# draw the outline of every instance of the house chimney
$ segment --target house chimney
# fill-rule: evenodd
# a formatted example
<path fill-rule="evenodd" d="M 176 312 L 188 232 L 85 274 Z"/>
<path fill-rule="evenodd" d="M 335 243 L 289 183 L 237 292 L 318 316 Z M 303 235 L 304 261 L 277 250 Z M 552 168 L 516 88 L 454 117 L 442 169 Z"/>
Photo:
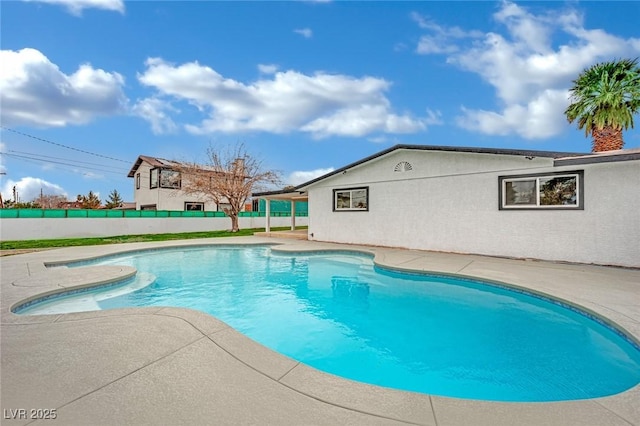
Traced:
<path fill-rule="evenodd" d="M 245 165 L 245 160 L 242 158 L 237 158 L 234 162 L 233 164 L 234 168 L 234 172 L 236 172 L 240 175 L 244 175 Z"/>

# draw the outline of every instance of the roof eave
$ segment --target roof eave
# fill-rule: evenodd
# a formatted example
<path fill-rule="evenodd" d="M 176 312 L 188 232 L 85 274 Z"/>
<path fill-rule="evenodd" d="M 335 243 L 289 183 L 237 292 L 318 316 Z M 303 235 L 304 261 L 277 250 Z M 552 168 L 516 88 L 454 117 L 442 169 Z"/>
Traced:
<path fill-rule="evenodd" d="M 309 186 L 335 175 L 357 166 L 388 154 L 394 151 L 404 149 L 408 150 L 431 151 L 454 152 L 471 153 L 501 155 L 509 155 L 529 157 L 563 158 L 577 156 L 582 156 L 586 153 L 561 152 L 526 150 L 500 149 L 468 147 L 442 146 L 426 145 L 398 144 L 360 160 L 299 185 L 294 188 L 296 190 L 306 190 Z"/>

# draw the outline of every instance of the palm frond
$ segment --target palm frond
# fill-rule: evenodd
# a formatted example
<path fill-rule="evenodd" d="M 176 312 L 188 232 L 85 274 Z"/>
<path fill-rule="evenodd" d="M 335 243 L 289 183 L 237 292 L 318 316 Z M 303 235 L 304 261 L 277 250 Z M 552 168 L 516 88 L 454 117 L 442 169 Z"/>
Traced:
<path fill-rule="evenodd" d="M 616 130 L 625 130 L 634 126 L 633 116 L 640 111 L 640 70 L 637 59 L 624 59 L 596 64 L 586 69 L 573 81 L 573 85 L 570 91 L 570 104 L 564 112 L 570 124 L 576 121 L 579 129 L 584 129 L 586 136 L 590 134 L 595 138 L 599 133 L 594 132 L 609 128 Z"/>

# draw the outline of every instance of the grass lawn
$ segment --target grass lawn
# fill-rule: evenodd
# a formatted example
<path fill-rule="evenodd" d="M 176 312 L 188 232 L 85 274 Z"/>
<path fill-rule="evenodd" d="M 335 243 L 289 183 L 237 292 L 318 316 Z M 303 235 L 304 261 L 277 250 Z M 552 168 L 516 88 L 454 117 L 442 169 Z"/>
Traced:
<path fill-rule="evenodd" d="M 242 236 L 249 236 L 256 232 L 264 232 L 265 228 L 254 228 L 252 229 L 241 229 L 239 232 L 233 233 L 229 231 L 216 231 L 184 233 L 162 234 L 126 235 L 121 236 L 84 238 L 60 239 L 26 240 L 18 241 L 4 241 L 0 242 L 0 250 L 11 250 L 34 249 L 53 248 L 75 246 L 98 245 L 127 243 L 138 242 L 146 242 L 203 238 Z M 271 231 L 278 231 L 289 230 L 291 227 L 280 227 L 276 228 L 271 228 Z M 295 229 L 306 229 L 306 226 L 300 226 Z"/>

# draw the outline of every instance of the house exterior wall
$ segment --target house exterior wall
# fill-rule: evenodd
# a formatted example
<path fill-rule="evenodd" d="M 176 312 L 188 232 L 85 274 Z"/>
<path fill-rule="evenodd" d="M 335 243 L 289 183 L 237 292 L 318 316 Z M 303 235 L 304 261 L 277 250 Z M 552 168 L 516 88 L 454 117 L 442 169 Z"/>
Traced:
<path fill-rule="evenodd" d="M 221 210 L 213 201 L 205 201 L 195 196 L 188 195 L 181 191 L 176 189 L 160 188 L 150 188 L 150 177 L 152 166 L 148 163 L 142 162 L 137 171 L 133 179 L 134 191 L 134 200 L 136 204 L 136 210 L 140 210 L 147 206 L 156 205 L 156 210 L 185 211 L 185 202 L 205 202 L 204 211 L 217 211 Z M 137 174 L 140 173 L 140 189 L 137 188 Z"/>
<path fill-rule="evenodd" d="M 313 240 L 376 245 L 440 251 L 550 260 L 640 267 L 640 161 L 629 161 L 554 167 L 552 158 L 528 158 L 517 156 L 455 152 L 398 150 L 311 185 L 309 189 L 309 238 Z M 584 210 L 500 210 L 498 176 L 550 172 L 584 170 Z M 369 211 L 333 211 L 333 189 L 369 186 Z M 402 161 L 408 161 L 412 166 L 412 171 L 394 172 L 394 166 Z"/>

